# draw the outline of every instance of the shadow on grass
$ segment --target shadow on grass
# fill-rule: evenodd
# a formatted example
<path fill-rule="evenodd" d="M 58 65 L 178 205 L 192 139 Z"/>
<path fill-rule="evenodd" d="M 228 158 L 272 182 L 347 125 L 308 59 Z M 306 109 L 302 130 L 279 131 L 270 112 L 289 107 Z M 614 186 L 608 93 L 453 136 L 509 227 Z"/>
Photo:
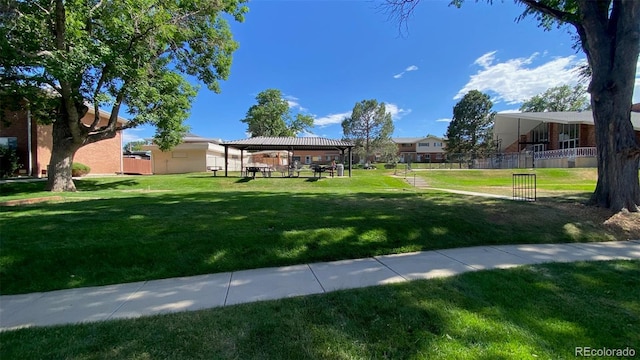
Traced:
<path fill-rule="evenodd" d="M 2 358 L 12 358 L 27 353 L 39 358 L 133 358 L 140 354 L 153 358 L 210 358 L 212 354 L 221 359 L 289 359 L 298 358 L 321 359 L 347 358 L 498 359 L 554 359 L 575 357 L 575 347 L 619 349 L 631 348 L 637 350 L 640 345 L 640 311 L 636 305 L 640 294 L 640 262 L 617 261 L 529 266 L 507 270 L 472 272 L 449 278 L 334 292 L 326 294 L 240 305 L 201 311 L 144 318 L 50 328 L 24 329 L 0 334 Z"/>
<path fill-rule="evenodd" d="M 314 192 L 298 193 L 285 192 L 233 191 L 215 192 L 200 191 L 189 193 L 150 193 L 103 199 L 80 199 L 76 201 L 33 205 L 2 209 L 0 222 L 3 228 L 2 251 L 0 259 L 1 293 L 8 294 L 107 284 L 255 268 L 364 257 L 393 253 L 493 244 L 546 243 L 613 240 L 615 236 L 610 230 L 551 207 L 491 199 L 471 200 L 454 194 L 388 193 L 351 193 L 337 196 Z M 134 180 L 124 180 L 117 186 L 125 186 Z"/>

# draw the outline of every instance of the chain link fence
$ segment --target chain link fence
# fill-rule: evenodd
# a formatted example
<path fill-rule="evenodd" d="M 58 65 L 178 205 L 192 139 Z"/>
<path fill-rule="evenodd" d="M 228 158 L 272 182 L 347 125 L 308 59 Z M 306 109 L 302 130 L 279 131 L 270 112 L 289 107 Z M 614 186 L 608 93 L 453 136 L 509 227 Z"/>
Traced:
<path fill-rule="evenodd" d="M 505 169 L 528 168 L 534 167 L 534 159 L 533 152 L 524 152 L 520 153 L 492 153 L 479 155 L 477 154 L 443 154 L 442 158 L 431 161 L 430 158 L 422 161 L 398 163 L 402 166 L 407 166 L 411 169 Z"/>

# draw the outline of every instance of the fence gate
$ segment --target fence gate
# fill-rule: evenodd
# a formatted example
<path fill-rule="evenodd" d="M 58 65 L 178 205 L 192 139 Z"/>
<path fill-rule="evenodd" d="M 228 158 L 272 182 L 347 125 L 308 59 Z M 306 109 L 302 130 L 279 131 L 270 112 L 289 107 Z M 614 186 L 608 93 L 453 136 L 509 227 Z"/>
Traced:
<path fill-rule="evenodd" d="M 536 201 L 537 194 L 536 185 L 536 174 L 513 174 L 512 178 L 513 196 L 513 200 L 530 201 Z"/>

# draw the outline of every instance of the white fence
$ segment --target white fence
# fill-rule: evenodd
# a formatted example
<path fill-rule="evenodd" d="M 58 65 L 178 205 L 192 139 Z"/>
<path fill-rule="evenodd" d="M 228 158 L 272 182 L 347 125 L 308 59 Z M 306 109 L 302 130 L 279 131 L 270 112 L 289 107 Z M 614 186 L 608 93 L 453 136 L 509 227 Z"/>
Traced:
<path fill-rule="evenodd" d="M 554 150 L 543 151 L 534 153 L 534 159 L 536 160 L 557 159 L 561 159 L 565 158 L 570 159 L 586 157 L 597 157 L 597 149 L 594 147 L 577 147 L 579 148 L 574 148 Z"/>

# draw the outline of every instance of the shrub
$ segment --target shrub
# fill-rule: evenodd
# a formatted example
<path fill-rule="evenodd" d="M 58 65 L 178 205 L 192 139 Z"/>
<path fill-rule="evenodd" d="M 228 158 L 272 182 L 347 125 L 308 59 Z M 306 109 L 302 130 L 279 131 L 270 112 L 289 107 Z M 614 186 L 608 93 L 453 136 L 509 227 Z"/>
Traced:
<path fill-rule="evenodd" d="M 72 176 L 74 177 L 78 177 L 82 176 L 87 175 L 90 171 L 91 170 L 89 166 L 79 163 L 74 162 L 73 164 L 72 162 Z"/>
<path fill-rule="evenodd" d="M 2 145 L 0 148 L 0 178 L 6 178 L 11 176 L 21 167 L 19 163 L 16 149 L 6 146 Z"/>

